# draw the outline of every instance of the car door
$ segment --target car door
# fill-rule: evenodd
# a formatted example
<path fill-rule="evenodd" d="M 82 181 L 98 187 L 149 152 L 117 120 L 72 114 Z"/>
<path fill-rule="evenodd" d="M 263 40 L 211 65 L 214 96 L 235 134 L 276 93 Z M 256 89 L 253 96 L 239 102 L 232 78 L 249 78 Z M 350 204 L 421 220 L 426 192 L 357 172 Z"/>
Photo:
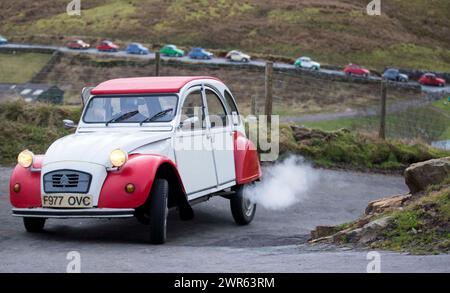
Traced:
<path fill-rule="evenodd" d="M 209 129 L 207 128 L 204 98 L 200 87 L 194 87 L 187 92 L 181 108 L 180 119 L 180 124 L 175 133 L 174 142 L 175 159 L 177 167 L 189 199 L 195 198 L 197 193 L 217 187 L 217 181 Z"/>
<path fill-rule="evenodd" d="M 306 59 L 302 59 L 301 65 L 303 66 L 301 67 L 308 68 L 308 70 L 311 66 L 310 60 Z"/>
<path fill-rule="evenodd" d="M 227 116 L 226 103 L 219 93 L 211 88 L 205 86 L 205 93 L 207 109 L 207 123 L 210 129 L 210 136 L 213 149 L 213 153 L 216 169 L 218 184 L 223 185 L 231 183 L 235 181 L 235 175 L 233 135 L 233 126 L 229 118 L 232 116 Z"/>

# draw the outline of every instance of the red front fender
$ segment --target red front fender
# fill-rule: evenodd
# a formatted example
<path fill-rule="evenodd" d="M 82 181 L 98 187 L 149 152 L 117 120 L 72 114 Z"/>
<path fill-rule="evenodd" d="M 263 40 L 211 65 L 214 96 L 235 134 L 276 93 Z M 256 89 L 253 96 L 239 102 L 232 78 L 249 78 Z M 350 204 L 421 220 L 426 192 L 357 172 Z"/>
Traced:
<path fill-rule="evenodd" d="M 129 159 L 125 165 L 117 171 L 112 171 L 108 173 L 101 190 L 98 205 L 99 208 L 136 208 L 144 204 L 150 193 L 153 182 L 159 167 L 165 164 L 170 165 L 177 175 L 180 186 L 184 193 L 184 188 L 177 171 L 176 166 L 169 158 L 158 155 L 147 155 L 138 154 L 134 155 L 130 155 Z M 129 183 L 135 184 L 135 191 L 131 194 L 126 192 L 124 187 Z"/>
<path fill-rule="evenodd" d="M 33 171 L 29 168 L 24 168 L 17 164 L 10 178 L 10 184 L 9 188 L 10 192 L 10 201 L 13 207 L 18 208 L 32 208 L 41 206 L 41 184 L 40 179 L 41 171 Z M 41 155 L 36 155 L 33 164 L 32 169 L 40 169 L 41 167 L 43 156 Z M 20 192 L 14 192 L 13 188 L 16 183 L 20 184 Z"/>

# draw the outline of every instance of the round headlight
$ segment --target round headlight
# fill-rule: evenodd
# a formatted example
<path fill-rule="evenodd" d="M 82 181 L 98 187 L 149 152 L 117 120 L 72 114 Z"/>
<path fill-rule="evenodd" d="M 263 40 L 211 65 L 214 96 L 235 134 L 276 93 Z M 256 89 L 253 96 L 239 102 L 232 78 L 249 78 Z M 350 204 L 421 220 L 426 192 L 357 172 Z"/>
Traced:
<path fill-rule="evenodd" d="M 28 150 L 25 150 L 20 153 L 19 152 L 18 158 L 17 160 L 19 165 L 25 168 L 26 168 L 30 167 L 33 163 L 33 158 L 34 156 L 32 152 Z"/>
<path fill-rule="evenodd" d="M 120 167 L 124 165 L 127 160 L 127 154 L 123 151 L 119 149 L 115 149 L 117 150 L 113 150 L 110 155 L 110 160 L 113 166 L 116 167 Z"/>

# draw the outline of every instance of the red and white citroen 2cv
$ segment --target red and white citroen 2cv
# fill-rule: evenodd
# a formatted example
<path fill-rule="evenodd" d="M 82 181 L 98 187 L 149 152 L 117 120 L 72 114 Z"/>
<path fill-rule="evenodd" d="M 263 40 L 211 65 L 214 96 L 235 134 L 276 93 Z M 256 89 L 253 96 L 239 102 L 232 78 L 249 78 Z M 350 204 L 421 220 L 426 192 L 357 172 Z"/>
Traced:
<path fill-rule="evenodd" d="M 149 242 L 156 244 L 165 242 L 168 208 L 176 207 L 181 218 L 187 220 L 193 217 L 192 204 L 206 200 L 215 195 L 219 195 L 229 199 L 233 218 L 237 224 L 244 225 L 251 222 L 255 214 L 256 206 L 244 196 L 244 187 L 262 177 L 257 151 L 251 141 L 246 138 L 243 122 L 230 90 L 217 78 L 202 76 L 189 77 L 157 77 L 125 78 L 106 81 L 93 88 L 83 90 L 84 109 L 78 125 L 69 120 L 63 120 L 66 127 L 76 127 L 75 133 L 57 140 L 50 146 L 44 155 L 35 155 L 29 150 L 22 151 L 18 157 L 18 163 L 10 179 L 10 198 L 13 208 L 13 215 L 21 217 L 28 232 L 38 232 L 43 229 L 47 218 L 102 218 L 135 217 L 141 222 L 149 225 Z"/>

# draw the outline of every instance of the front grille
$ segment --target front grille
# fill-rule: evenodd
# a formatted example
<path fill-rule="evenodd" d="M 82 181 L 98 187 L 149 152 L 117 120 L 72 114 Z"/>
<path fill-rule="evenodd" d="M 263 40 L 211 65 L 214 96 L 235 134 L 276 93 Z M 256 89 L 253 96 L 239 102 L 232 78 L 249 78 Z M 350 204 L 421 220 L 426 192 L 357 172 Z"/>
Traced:
<path fill-rule="evenodd" d="M 57 170 L 45 174 L 43 178 L 44 186 L 44 193 L 87 193 L 89 189 L 91 180 L 91 175 L 87 173 L 79 171 L 73 170 Z"/>

